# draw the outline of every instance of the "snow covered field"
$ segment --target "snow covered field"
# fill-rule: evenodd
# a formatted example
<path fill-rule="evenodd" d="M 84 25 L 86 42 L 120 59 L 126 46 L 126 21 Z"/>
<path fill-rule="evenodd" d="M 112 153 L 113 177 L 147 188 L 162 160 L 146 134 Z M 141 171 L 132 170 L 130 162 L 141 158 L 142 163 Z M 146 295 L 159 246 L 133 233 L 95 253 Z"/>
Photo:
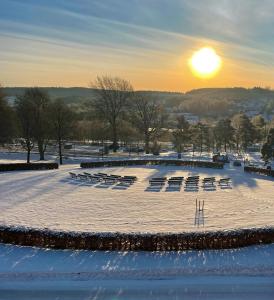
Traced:
<path fill-rule="evenodd" d="M 273 299 L 274 291 L 274 245 L 265 245 L 232 250 L 172 252 L 112 252 L 53 250 L 5 245 L 0 245 L 0 300 L 30 300 L 34 299 L 45 300 L 57 299 L 62 300 L 103 299 L 114 300 L 177 299 L 246 300 L 267 300 Z"/>
<path fill-rule="evenodd" d="M 137 183 L 125 190 L 112 186 L 107 187 L 90 185 L 70 180 L 68 176 L 69 171 L 80 173 L 84 171 L 97 172 L 99 169 L 88 170 L 79 168 L 79 163 L 62 166 L 59 170 L 43 171 L 0 172 L 0 223 L 53 229 L 78 231 L 165 232 L 242 228 L 258 226 L 274 226 L 273 216 L 274 212 L 274 180 L 264 176 L 245 174 L 241 168 L 228 166 L 223 170 L 156 166 L 100 169 L 103 172 L 125 175 L 136 175 L 140 178 Z M 182 299 L 239 300 L 273 300 L 274 290 L 274 244 L 232 250 L 167 252 L 117 252 L 54 250 L 6 245 L 0 245 L 0 300 L 53 300 L 103 299 L 112 300 Z M 202 177 L 211 176 L 232 178 L 232 187 L 225 190 L 216 185 L 216 190 L 205 191 L 201 186 L 198 191 L 172 190 L 163 189 L 151 191 L 148 187 L 148 179 L 155 176 L 193 175 L 198 174 Z M 195 225 L 195 198 L 205 201 L 205 212 L 198 216 L 200 225 Z M 1 162 L 22 161 L 25 155 L 3 155 Z"/>
<path fill-rule="evenodd" d="M 82 169 L 77 165 L 70 164 L 63 166 L 58 170 L 42 171 L 25 171 L 0 173 L 0 224 L 27 226 L 37 228 L 47 228 L 55 230 L 78 231 L 123 232 L 176 232 L 202 230 L 234 229 L 261 226 L 274 226 L 274 200 L 273 196 L 274 188 L 274 179 L 268 177 L 244 173 L 242 168 L 226 166 L 224 170 L 217 170 L 202 168 L 186 168 L 172 166 L 122 167 L 99 169 Z M 166 186 L 160 190 L 151 190 L 148 186 L 148 178 L 163 176 L 188 176 L 197 174 L 203 177 L 214 176 L 218 179 L 224 177 L 232 177 L 232 188 L 220 188 L 217 184 L 215 189 L 205 190 L 201 187 L 196 191 L 169 189 Z M 116 186 L 93 185 L 71 180 L 68 174 L 69 170 L 80 174 L 84 171 L 95 172 L 103 172 L 122 175 L 136 175 L 140 179 L 135 184 L 126 189 Z M 195 204 L 196 198 L 205 202 L 204 214 L 195 215 Z"/>

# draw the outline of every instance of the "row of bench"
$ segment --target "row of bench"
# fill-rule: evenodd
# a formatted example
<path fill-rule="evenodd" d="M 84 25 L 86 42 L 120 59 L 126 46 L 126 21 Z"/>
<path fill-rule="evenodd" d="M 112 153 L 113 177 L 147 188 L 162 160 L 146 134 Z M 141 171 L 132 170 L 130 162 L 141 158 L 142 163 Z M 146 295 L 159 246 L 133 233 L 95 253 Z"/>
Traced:
<path fill-rule="evenodd" d="M 92 174 L 85 172 L 82 174 L 78 174 L 71 172 L 69 172 L 71 178 L 74 179 L 94 183 L 100 183 L 113 184 L 117 183 L 122 184 L 126 184 L 130 185 L 137 181 L 137 177 L 135 176 L 128 176 L 112 175 L 114 174 L 109 175 L 105 173 L 100 173 Z"/>
<path fill-rule="evenodd" d="M 167 182 L 169 186 L 181 186 L 183 183 L 184 177 L 180 176 L 176 177 L 170 177 L 169 179 L 166 177 L 157 177 L 151 178 L 148 183 L 152 186 L 162 186 L 166 184 L 166 182 Z M 231 178 L 222 178 L 217 181 L 215 177 L 207 177 L 202 179 L 202 185 L 205 187 L 211 185 L 213 186 L 216 182 L 220 185 L 229 185 L 231 182 Z M 198 176 L 190 176 L 185 179 L 185 183 L 186 187 L 191 186 L 197 186 L 199 185 L 200 177 Z"/>

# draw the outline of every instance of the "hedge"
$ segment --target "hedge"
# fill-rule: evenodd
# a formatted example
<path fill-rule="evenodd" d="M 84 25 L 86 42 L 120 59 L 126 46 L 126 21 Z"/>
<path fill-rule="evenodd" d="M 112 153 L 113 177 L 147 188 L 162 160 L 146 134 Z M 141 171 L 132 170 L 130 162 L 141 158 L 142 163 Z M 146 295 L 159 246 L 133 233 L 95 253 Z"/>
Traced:
<path fill-rule="evenodd" d="M 244 169 L 245 172 L 253 173 L 257 173 L 263 175 L 271 176 L 274 177 L 274 170 L 272 170 L 260 168 L 248 166 L 245 166 Z"/>
<path fill-rule="evenodd" d="M 69 232 L 33 229 L 32 228 L 0 226 L 0 242 L 12 244 L 60 249 L 108 250 L 123 251 L 171 251 L 213 249 L 226 249 L 243 247 L 252 245 L 274 243 L 274 228 L 255 228 L 226 231 L 206 232 L 178 233 L 111 233 L 73 232 Z"/>
<path fill-rule="evenodd" d="M 45 170 L 58 169 L 59 166 L 58 163 L 17 163 L 11 163 L 7 164 L 0 164 L 0 172 L 11 171 L 30 170 Z"/>
<path fill-rule="evenodd" d="M 80 163 L 81 168 L 89 168 L 106 167 L 123 166 L 144 165 L 170 165 L 181 166 L 200 167 L 222 169 L 224 165 L 225 164 L 221 162 L 201 161 L 184 161 L 180 160 L 148 159 L 142 159 L 136 160 L 131 159 L 133 160 L 107 160 L 103 161 L 81 162 L 81 165 Z"/>

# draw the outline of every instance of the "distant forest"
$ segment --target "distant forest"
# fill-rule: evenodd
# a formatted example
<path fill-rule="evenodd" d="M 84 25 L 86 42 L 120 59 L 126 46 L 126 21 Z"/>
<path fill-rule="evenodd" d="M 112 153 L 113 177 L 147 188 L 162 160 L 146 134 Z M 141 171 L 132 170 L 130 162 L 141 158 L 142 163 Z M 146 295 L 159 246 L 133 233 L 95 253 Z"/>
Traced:
<path fill-rule="evenodd" d="M 269 89 L 256 87 L 249 89 L 238 87 L 233 88 L 207 88 L 192 90 L 185 93 L 154 91 L 136 91 L 140 94 L 149 97 L 153 100 L 159 102 L 171 112 L 188 112 L 196 115 L 200 117 L 205 117 L 221 118 L 225 116 L 231 116 L 238 112 L 244 112 L 254 110 L 261 114 L 271 115 L 274 111 L 274 91 Z M 82 105 L 96 96 L 95 90 L 91 88 L 77 87 L 66 88 L 62 87 L 42 87 L 41 89 L 48 93 L 51 98 L 54 99 L 60 98 L 65 102 L 74 106 Z M 26 89 L 23 87 L 7 87 L 2 89 L 7 97 L 8 96 L 11 105 L 16 96 L 23 95 Z"/>

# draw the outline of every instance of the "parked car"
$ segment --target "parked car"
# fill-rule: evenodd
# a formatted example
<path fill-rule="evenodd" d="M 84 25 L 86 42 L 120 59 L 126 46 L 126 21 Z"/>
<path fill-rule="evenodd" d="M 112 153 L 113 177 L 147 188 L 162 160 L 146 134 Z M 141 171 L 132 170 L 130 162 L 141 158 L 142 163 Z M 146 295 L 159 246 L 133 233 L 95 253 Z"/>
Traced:
<path fill-rule="evenodd" d="M 222 154 L 216 154 L 214 155 L 213 156 L 213 162 L 220 162 L 227 163 L 231 162 L 229 160 L 229 158 L 227 154 L 220 155 Z"/>
<path fill-rule="evenodd" d="M 236 159 L 233 163 L 233 166 L 237 166 L 237 167 L 242 165 L 241 161 L 237 160 Z"/>

